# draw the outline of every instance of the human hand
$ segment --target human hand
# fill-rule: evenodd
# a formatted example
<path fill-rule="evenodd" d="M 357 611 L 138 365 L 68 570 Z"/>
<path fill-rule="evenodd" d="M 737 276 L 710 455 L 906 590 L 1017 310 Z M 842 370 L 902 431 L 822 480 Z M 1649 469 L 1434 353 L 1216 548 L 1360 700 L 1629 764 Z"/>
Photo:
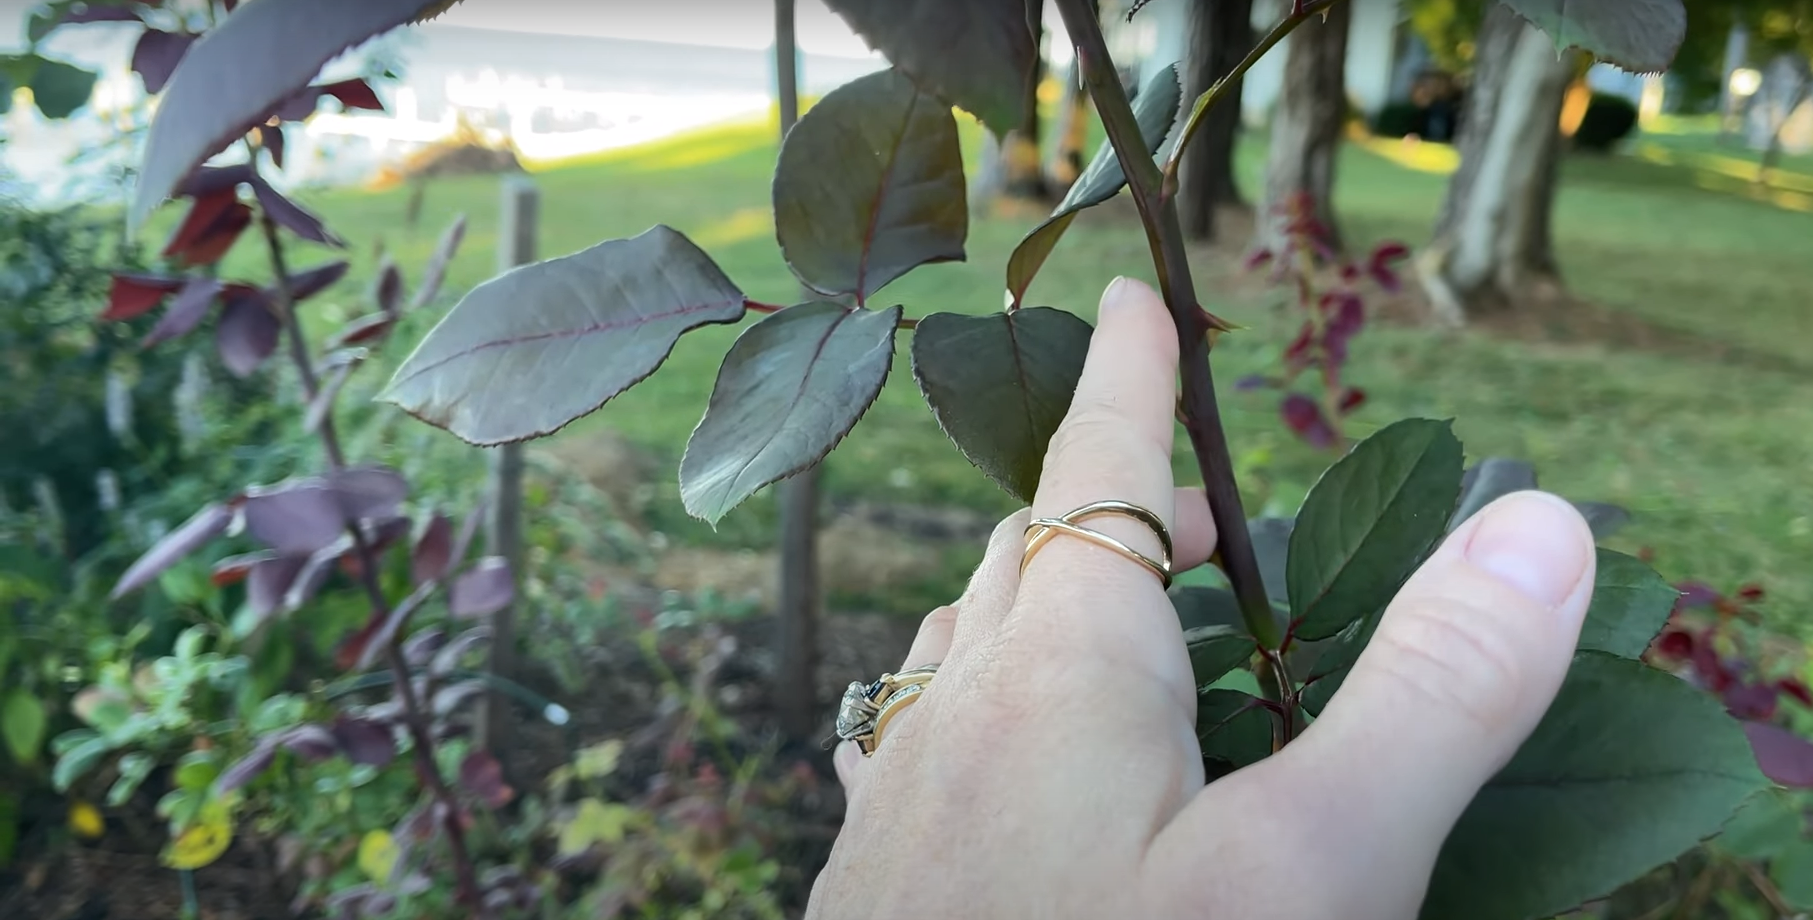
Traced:
<path fill-rule="evenodd" d="M 1400 591 L 1338 693 L 1301 736 L 1274 756 L 1206 786 L 1195 732 L 1196 690 L 1178 618 L 1153 571 L 1086 540 L 1058 534 L 1020 571 L 1027 522 L 1111 498 L 1143 505 L 1164 518 L 1176 540 L 1177 571 L 1204 563 L 1214 547 L 1213 523 L 1201 492 L 1174 489 L 1170 465 L 1178 347 L 1171 320 L 1153 290 L 1124 278 L 1108 288 L 1073 407 L 1051 443 L 1034 507 L 1002 522 L 962 599 L 927 616 L 900 670 L 939 662 L 936 679 L 890 723 L 872 759 L 846 741 L 837 752 L 837 770 L 850 795 L 846 820 L 807 910 L 812 918 L 1236 918 L 1242 920 L 1409 918 L 1416 915 L 1439 847 L 1464 808 L 1535 727 L 1562 683 L 1591 596 L 1595 558 L 1588 526 L 1568 503 L 1542 493 L 1520 493 L 1497 501 L 1454 532 Z M 1126 517 L 1099 517 L 1087 524 L 1153 557 L 1159 548 L 1155 534 Z"/>

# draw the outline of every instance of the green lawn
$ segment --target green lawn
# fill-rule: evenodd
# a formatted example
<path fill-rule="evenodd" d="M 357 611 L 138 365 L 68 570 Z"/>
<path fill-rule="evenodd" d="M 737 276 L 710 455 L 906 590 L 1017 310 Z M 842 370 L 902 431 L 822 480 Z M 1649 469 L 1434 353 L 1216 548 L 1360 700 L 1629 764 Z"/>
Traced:
<path fill-rule="evenodd" d="M 1628 157 L 1570 160 L 1555 217 L 1559 256 L 1573 289 L 1633 319 L 1718 348 L 1650 352 L 1620 340 L 1536 345 L 1408 328 L 1373 328 L 1356 343 L 1352 375 L 1373 397 L 1357 416 L 1357 433 L 1408 415 L 1454 417 L 1471 454 L 1523 457 L 1539 464 L 1546 486 L 1574 497 L 1618 502 L 1634 510 L 1637 523 L 1615 541 L 1620 548 L 1652 547 L 1664 574 L 1730 586 L 1753 579 L 1768 587 L 1777 619 L 1795 622 L 1813 599 L 1813 487 L 1808 486 L 1813 424 L 1813 215 L 1704 180 L 1700 169 Z M 786 302 L 797 288 L 779 257 L 766 209 L 775 148 L 767 125 L 747 124 L 541 171 L 543 255 L 558 255 L 668 222 L 701 243 L 754 298 Z M 972 507 L 1003 514 L 1012 506 L 944 440 L 920 400 L 903 356 L 877 403 L 827 465 L 832 498 Z M 368 277 L 379 237 L 416 276 L 441 227 L 460 211 L 471 216 L 471 234 L 448 283 L 455 293 L 485 278 L 493 269 L 498 191 L 494 177 L 439 180 L 429 188 L 420 228 L 403 230 L 406 193 L 335 192 L 310 199 L 354 245 L 359 274 Z M 657 376 L 556 437 L 578 444 L 604 425 L 655 451 L 673 466 L 710 393 L 717 362 L 737 331 L 716 326 L 688 335 Z M 1341 162 L 1337 205 L 1351 240 L 1425 241 L 1446 179 L 1350 146 Z M 1296 443 L 1276 420 L 1273 395 L 1229 392 L 1226 413 L 1252 511 L 1290 512 L 1329 458 Z M 1152 276 L 1142 234 L 1119 213 L 1097 213 L 1078 221 L 1032 291 L 1032 300 L 1092 315 L 1097 294 L 1114 275 Z M 988 217 L 972 225 L 968 263 L 926 267 L 886 290 L 909 314 L 1000 309 L 1005 258 L 1032 220 Z M 1202 254 L 1205 305 L 1251 327 L 1216 350 L 1216 375 L 1223 384 L 1273 363 L 1282 335 L 1268 296 L 1255 296 L 1252 284 L 1215 284 L 1229 276 L 1228 258 Z M 764 546 L 774 507 L 765 493 L 731 515 L 716 532 L 683 517 L 671 475 L 656 502 L 659 524 L 678 540 Z M 961 570 L 981 548 L 950 552 L 950 565 L 886 606 L 913 607 L 961 586 Z M 1248 148 L 1241 163 L 1252 189 L 1263 151 Z M 1643 139 L 1666 146 L 1686 134 Z"/>

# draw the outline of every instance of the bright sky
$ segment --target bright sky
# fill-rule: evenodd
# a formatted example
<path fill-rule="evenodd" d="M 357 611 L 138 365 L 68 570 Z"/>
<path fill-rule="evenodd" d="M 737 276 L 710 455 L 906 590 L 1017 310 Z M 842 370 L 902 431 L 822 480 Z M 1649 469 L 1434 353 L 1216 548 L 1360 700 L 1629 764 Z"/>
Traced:
<path fill-rule="evenodd" d="M 773 5 L 768 0 L 536 0 L 464 0 L 434 21 L 450 25 L 529 32 L 583 35 L 753 49 L 771 48 L 773 37 Z M 868 57 L 871 53 L 865 43 L 819 0 L 797 0 L 796 33 L 800 49 L 806 53 L 851 57 Z"/>

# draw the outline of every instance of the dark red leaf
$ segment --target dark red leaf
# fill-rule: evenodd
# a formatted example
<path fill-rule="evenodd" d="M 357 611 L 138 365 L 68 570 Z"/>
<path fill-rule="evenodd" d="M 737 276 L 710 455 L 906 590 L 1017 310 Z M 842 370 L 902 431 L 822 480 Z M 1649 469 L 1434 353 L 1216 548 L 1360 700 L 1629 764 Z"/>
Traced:
<path fill-rule="evenodd" d="M 259 144 L 269 155 L 274 166 L 279 169 L 283 169 L 286 138 L 282 125 L 260 125 L 257 129 Z"/>
<path fill-rule="evenodd" d="M 198 198 L 236 189 L 239 185 L 251 181 L 254 171 L 250 164 L 235 164 L 222 167 L 200 167 L 193 171 L 177 188 L 174 194 L 178 197 Z"/>
<path fill-rule="evenodd" d="M 1366 402 L 1367 394 L 1363 389 L 1356 387 L 1348 387 L 1343 392 L 1337 406 L 1338 411 L 1343 415 L 1353 412 Z"/>
<path fill-rule="evenodd" d="M 316 87 L 320 95 L 331 96 L 337 100 L 347 109 L 384 110 L 383 104 L 370 84 L 365 79 L 354 79 L 323 85 Z"/>
<path fill-rule="evenodd" d="M 1762 601 L 1765 596 L 1765 590 L 1760 584 L 1749 583 L 1740 587 L 1736 594 L 1737 598 L 1746 603 L 1756 603 Z"/>
<path fill-rule="evenodd" d="M 1678 660 L 1690 658 L 1694 653 L 1696 645 L 1694 636 L 1688 631 L 1677 629 L 1668 629 L 1655 640 L 1654 649 L 1657 654 L 1665 658 Z"/>
<path fill-rule="evenodd" d="M 452 551 L 453 529 L 451 519 L 444 514 L 436 513 L 431 517 L 412 550 L 411 563 L 412 578 L 418 585 L 444 577 L 452 562 Z"/>
<path fill-rule="evenodd" d="M 261 562 L 276 558 L 276 554 L 270 550 L 227 557 L 216 563 L 211 574 L 211 583 L 216 587 L 225 587 L 242 582 L 254 566 Z"/>
<path fill-rule="evenodd" d="M 1283 356 L 1283 361 L 1289 374 L 1294 375 L 1309 365 L 1312 357 L 1311 351 L 1314 344 L 1315 324 L 1305 321 L 1298 334 L 1287 347 Z"/>
<path fill-rule="evenodd" d="M 1778 691 L 1792 697 L 1804 706 L 1813 707 L 1813 693 L 1806 684 L 1797 679 L 1787 678 L 1778 681 L 1776 687 Z"/>
<path fill-rule="evenodd" d="M 316 478 L 289 481 L 268 487 L 249 488 L 243 511 L 247 533 L 255 540 L 284 554 L 307 556 L 332 544 L 344 534 L 348 521 L 337 491 L 327 480 Z"/>
<path fill-rule="evenodd" d="M 134 274 L 115 274 L 112 280 L 107 308 L 99 318 L 104 321 L 121 321 L 133 319 L 148 312 L 158 305 L 165 297 L 182 289 L 186 283 L 184 279 Z"/>
<path fill-rule="evenodd" d="M 1334 445 L 1336 435 L 1317 403 L 1302 394 L 1292 393 L 1285 397 L 1280 406 L 1281 414 L 1287 425 L 1306 442 L 1319 449 L 1326 449 Z"/>
<path fill-rule="evenodd" d="M 224 770 L 216 779 L 214 789 L 216 794 L 224 794 L 240 789 L 268 770 L 274 761 L 277 745 L 273 739 L 267 737 L 262 741 L 247 755 Z"/>
<path fill-rule="evenodd" d="M 394 261 L 387 257 L 383 261 L 372 291 L 374 303 L 381 312 L 394 318 L 400 313 L 402 305 L 404 281 L 401 271 Z"/>
<path fill-rule="evenodd" d="M 1398 262 L 1410 256 L 1410 250 L 1401 243 L 1387 242 L 1376 247 L 1368 260 L 1367 270 L 1375 282 L 1383 289 L 1392 293 L 1400 292 L 1402 285 L 1401 280 L 1394 266 Z"/>
<path fill-rule="evenodd" d="M 1249 272 L 1265 266 L 1273 261 L 1275 255 L 1269 248 L 1259 248 L 1248 254 L 1243 262 L 1243 268 Z"/>
<path fill-rule="evenodd" d="M 449 589 L 448 603 L 450 612 L 455 618 L 470 619 L 489 615 L 507 606 L 514 597 L 514 579 L 507 561 L 498 555 L 480 559 L 470 568 L 455 578 Z"/>
<path fill-rule="evenodd" d="M 167 310 L 142 342 L 140 347 L 150 347 L 163 341 L 189 333 L 203 320 L 223 289 L 222 282 L 212 278 L 196 278 L 189 281 L 171 302 Z"/>
<path fill-rule="evenodd" d="M 1329 301 L 1325 295 L 1324 304 L 1326 315 L 1323 333 L 1323 347 L 1327 364 L 1337 369 L 1346 361 L 1350 339 L 1358 333 L 1365 323 L 1364 305 L 1358 297 L 1351 294 L 1342 294 Z"/>
<path fill-rule="evenodd" d="M 251 183 L 260 206 L 267 217 L 304 239 L 333 246 L 343 246 L 344 242 L 327 230 L 321 219 L 283 195 L 261 178 L 254 176 Z"/>
<path fill-rule="evenodd" d="M 1755 753 L 1759 768 L 1770 780 L 1790 788 L 1813 788 L 1813 744 L 1787 730 L 1771 724 L 1756 722 L 1745 722 L 1743 728 Z"/>
<path fill-rule="evenodd" d="M 342 260 L 324 264 L 295 274 L 290 275 L 290 292 L 294 302 L 300 302 L 329 287 L 341 280 L 347 273 L 349 266 L 348 262 Z"/>
<path fill-rule="evenodd" d="M 444 282 L 446 271 L 463 240 L 466 229 L 466 218 L 462 213 L 444 232 L 424 272 L 422 281 L 410 303 L 410 309 L 416 309 L 427 305 L 437 296 Z"/>
<path fill-rule="evenodd" d="M 333 757 L 341 752 L 341 746 L 337 739 L 328 729 L 316 724 L 304 724 L 291 729 L 280 736 L 280 745 L 296 753 L 304 762 L 313 763 Z"/>
<path fill-rule="evenodd" d="M 110 595 L 116 599 L 143 586 L 191 553 L 226 531 L 233 518 L 233 510 L 229 506 L 216 503 L 205 506 L 182 525 L 164 537 L 133 564 L 120 579 Z"/>
<path fill-rule="evenodd" d="M 337 654 L 337 660 L 351 663 L 342 665 L 350 670 L 362 670 L 369 667 L 385 654 L 386 649 L 403 631 L 413 613 L 429 595 L 428 585 L 413 592 L 387 613 L 375 615 L 361 631 L 344 644 Z"/>
<path fill-rule="evenodd" d="M 1351 284 L 1357 282 L 1361 276 L 1361 270 L 1355 265 L 1350 262 L 1345 262 L 1340 266 L 1339 273 L 1341 280 L 1345 283 Z"/>
<path fill-rule="evenodd" d="M 1766 685 L 1737 682 L 1725 689 L 1721 695 L 1722 701 L 1734 717 L 1746 720 L 1767 720 L 1773 717 L 1777 708 L 1778 693 L 1774 687 Z"/>
<path fill-rule="evenodd" d="M 490 498 L 487 496 L 468 512 L 454 541 L 448 559 L 448 567 L 458 566 L 465 560 L 469 548 L 480 526 L 489 512 Z"/>
<path fill-rule="evenodd" d="M 274 558 L 263 560 L 252 566 L 246 580 L 247 605 L 255 623 L 261 624 L 275 614 L 285 609 L 286 595 L 308 561 L 309 556 L 279 555 Z"/>
<path fill-rule="evenodd" d="M 1676 604 L 1676 609 L 1691 609 L 1710 605 L 1716 603 L 1720 597 L 1719 592 L 1702 582 L 1682 582 L 1675 587 L 1682 594 Z"/>
<path fill-rule="evenodd" d="M 186 217 L 172 236 L 162 254 L 187 266 L 212 265 L 220 260 L 249 225 L 252 217 L 251 209 L 238 200 L 235 188 L 225 188 L 197 196 Z"/>
<path fill-rule="evenodd" d="M 352 542 L 349 536 L 344 536 L 310 555 L 284 596 L 284 609 L 292 612 L 300 609 L 316 595 L 331 573 L 334 563 L 351 557 Z"/>
<path fill-rule="evenodd" d="M 398 319 L 398 315 L 380 312 L 366 315 L 350 322 L 331 338 L 327 347 L 336 348 L 366 343 L 383 337 L 392 329 Z"/>
<path fill-rule="evenodd" d="M 147 29 L 141 36 L 135 47 L 131 61 L 131 69 L 140 75 L 147 93 L 154 95 L 162 91 L 183 56 L 197 37 L 186 33 L 175 33 L 154 29 Z"/>
<path fill-rule="evenodd" d="M 446 645 L 447 639 L 446 631 L 438 627 L 431 627 L 419 631 L 408 638 L 402 645 L 402 651 L 406 661 L 413 667 L 420 667 L 428 665 L 438 651 Z"/>
<path fill-rule="evenodd" d="M 1691 659 L 1694 671 L 1703 687 L 1716 694 L 1722 694 L 1736 682 L 1736 676 L 1726 662 L 1718 655 L 1710 641 L 1697 642 L 1693 649 Z"/>
<path fill-rule="evenodd" d="M 385 766 L 395 758 L 397 750 L 393 728 L 375 721 L 339 716 L 331 728 L 331 732 L 352 763 L 374 766 Z"/>
<path fill-rule="evenodd" d="M 476 750 L 469 753 L 462 762 L 459 771 L 459 780 L 462 787 L 491 809 L 501 808 L 514 797 L 514 791 L 503 781 L 501 765 L 488 751 Z"/>
<path fill-rule="evenodd" d="M 347 519 L 353 521 L 391 516 L 408 494 L 408 484 L 396 470 L 378 465 L 366 465 L 347 468 L 331 475 L 327 481 L 338 494 Z"/>
<path fill-rule="evenodd" d="M 281 323 L 271 311 L 261 293 L 231 297 L 227 301 L 216 329 L 216 343 L 223 363 L 234 375 L 243 378 L 252 374 L 277 348 L 281 332 Z"/>

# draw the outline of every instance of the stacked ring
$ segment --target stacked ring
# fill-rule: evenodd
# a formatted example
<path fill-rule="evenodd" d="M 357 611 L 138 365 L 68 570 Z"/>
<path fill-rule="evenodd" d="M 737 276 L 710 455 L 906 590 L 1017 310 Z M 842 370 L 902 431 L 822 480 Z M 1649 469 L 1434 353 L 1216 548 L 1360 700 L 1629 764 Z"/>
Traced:
<path fill-rule="evenodd" d="M 841 739 L 855 742 L 864 756 L 872 756 L 888 723 L 921 695 L 937 671 L 936 664 L 885 675 L 872 683 L 852 682 L 844 694 L 836 722 L 836 734 Z"/>

